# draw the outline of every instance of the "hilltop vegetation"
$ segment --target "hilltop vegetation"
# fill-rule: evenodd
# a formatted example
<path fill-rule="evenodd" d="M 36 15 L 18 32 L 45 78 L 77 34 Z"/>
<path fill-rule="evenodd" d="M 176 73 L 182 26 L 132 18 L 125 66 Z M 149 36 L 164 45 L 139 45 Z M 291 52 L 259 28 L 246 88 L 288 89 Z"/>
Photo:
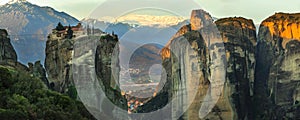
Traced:
<path fill-rule="evenodd" d="M 53 91 L 48 90 L 41 80 L 26 72 L 18 70 L 14 68 L 10 67 L 0 66 L 0 118 L 3 119 L 32 119 L 30 120 L 39 119 L 94 119 L 92 115 L 91 116 L 82 103 L 69 97 Z"/>

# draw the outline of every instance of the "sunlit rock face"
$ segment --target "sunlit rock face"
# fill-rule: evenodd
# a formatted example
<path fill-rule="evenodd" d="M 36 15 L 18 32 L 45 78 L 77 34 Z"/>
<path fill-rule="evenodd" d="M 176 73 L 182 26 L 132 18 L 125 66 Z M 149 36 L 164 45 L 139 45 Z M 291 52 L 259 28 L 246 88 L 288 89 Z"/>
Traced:
<path fill-rule="evenodd" d="M 173 36 L 172 37 L 168 42 L 165 47 L 161 50 L 161 55 L 162 59 L 165 59 L 170 58 L 171 53 L 170 50 L 170 46 L 173 40 L 177 38 L 190 31 L 191 31 L 191 25 L 185 25 L 181 27 L 177 33 Z"/>
<path fill-rule="evenodd" d="M 194 10 L 192 11 L 190 20 L 191 26 L 191 30 L 199 30 L 204 27 L 209 25 L 212 24 L 213 20 L 210 14 L 205 11 L 201 9 L 197 10 Z"/>
<path fill-rule="evenodd" d="M 299 22 L 300 18 L 300 14 L 290 14 L 280 13 L 276 13 L 276 14 L 263 21 L 261 24 L 261 28 L 262 32 L 266 32 L 263 30 L 268 30 L 268 34 L 264 37 L 267 37 L 266 40 L 271 40 L 270 42 L 273 44 L 278 44 L 278 46 L 285 48 L 287 43 L 292 40 L 300 40 L 300 24 Z M 272 40 L 272 38 L 268 38 L 273 36 L 278 37 L 282 38 L 280 39 L 282 40 L 278 41 L 276 39 Z M 277 43 L 274 42 L 280 42 L 281 46 Z"/>
<path fill-rule="evenodd" d="M 256 107 L 255 111 L 257 111 L 256 118 L 261 119 L 300 119 L 299 110 L 300 112 L 299 104 L 300 72 L 300 64 L 299 62 L 300 58 L 299 47 L 300 37 L 299 22 L 300 18 L 300 14 L 294 14 L 276 13 L 276 14 L 268 18 L 262 22 L 259 31 L 258 35 L 258 39 L 257 52 L 259 53 L 257 56 L 257 62 L 255 74 L 255 86 L 254 84 L 255 96 L 254 103 Z"/>

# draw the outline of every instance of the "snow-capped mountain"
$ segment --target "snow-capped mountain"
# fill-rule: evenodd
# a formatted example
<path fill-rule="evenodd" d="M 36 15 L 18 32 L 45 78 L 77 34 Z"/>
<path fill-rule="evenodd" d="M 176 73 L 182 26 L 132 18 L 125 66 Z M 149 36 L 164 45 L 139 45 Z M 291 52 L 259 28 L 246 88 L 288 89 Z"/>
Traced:
<path fill-rule="evenodd" d="M 14 0 L 5 4 L 0 6 L 0 28 L 7 29 L 11 39 L 12 39 L 12 43 L 18 55 L 18 60 L 22 63 L 33 62 L 39 60 L 44 61 L 45 57 L 44 48 L 45 50 L 45 43 L 47 39 L 47 36 L 52 29 L 60 22 L 64 25 L 76 25 L 79 21 L 75 18 L 63 12 L 59 12 L 50 7 L 41 7 L 30 3 L 25 0 Z"/>
<path fill-rule="evenodd" d="M 123 16 L 118 18 L 116 21 L 119 22 L 127 23 L 132 24 L 137 24 L 141 26 L 145 26 L 158 27 L 163 28 L 171 26 L 176 25 L 181 22 L 187 19 L 184 19 L 186 18 L 175 16 L 169 16 L 165 15 L 163 16 L 145 15 L 134 14 L 130 14 L 130 15 Z"/>
<path fill-rule="evenodd" d="M 188 24 L 188 21 L 184 21 L 177 24 L 173 26 L 159 27 L 153 26 L 149 26 L 136 24 L 132 24 L 121 22 L 112 23 L 103 21 L 100 21 L 96 19 L 88 18 L 89 19 L 86 18 L 80 21 L 85 26 L 89 25 L 91 27 L 99 29 L 107 33 L 113 33 L 118 35 L 119 39 L 123 40 L 127 40 L 130 39 L 130 42 L 134 42 L 140 44 L 146 43 L 150 41 L 155 42 L 164 43 L 163 41 L 167 42 L 171 37 L 178 29 L 184 25 Z M 144 39 L 139 39 L 139 38 L 143 38 Z"/>
<path fill-rule="evenodd" d="M 84 18 L 86 19 L 81 20 L 81 23 L 85 26 L 89 25 L 91 27 L 95 27 L 93 28 L 99 29 L 105 32 L 110 33 L 114 32 L 116 34 L 120 37 L 122 36 L 131 29 L 138 26 L 139 25 L 134 24 L 122 23 L 123 22 L 112 23 L 104 21 L 100 21 L 96 19 L 88 18 Z"/>

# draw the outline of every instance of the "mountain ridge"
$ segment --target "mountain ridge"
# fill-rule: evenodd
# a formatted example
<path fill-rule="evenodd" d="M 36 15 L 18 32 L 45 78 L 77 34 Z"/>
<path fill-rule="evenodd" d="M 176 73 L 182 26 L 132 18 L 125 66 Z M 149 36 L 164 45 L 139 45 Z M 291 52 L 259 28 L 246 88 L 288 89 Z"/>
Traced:
<path fill-rule="evenodd" d="M 21 63 L 26 64 L 29 62 L 34 62 L 38 60 L 44 61 L 45 57 L 44 53 L 47 35 L 51 32 L 52 28 L 56 26 L 58 22 L 60 22 L 65 25 L 69 24 L 74 25 L 80 22 L 75 18 L 69 15 L 64 12 L 60 12 L 50 7 L 46 6 L 42 7 L 31 3 L 30 2 L 21 0 L 22 1 L 16 1 L 9 4 L 9 3 L 0 6 L 0 27 L 7 30 L 10 35 L 11 40 L 12 38 L 12 43 L 15 49 L 18 54 L 18 59 Z M 27 56 L 32 56 L 30 58 Z"/>

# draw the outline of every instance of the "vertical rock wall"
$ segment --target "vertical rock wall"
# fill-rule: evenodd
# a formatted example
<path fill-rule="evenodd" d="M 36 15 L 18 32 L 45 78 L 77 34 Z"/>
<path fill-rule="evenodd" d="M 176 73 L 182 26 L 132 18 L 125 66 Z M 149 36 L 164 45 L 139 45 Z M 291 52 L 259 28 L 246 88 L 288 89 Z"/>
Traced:
<path fill-rule="evenodd" d="M 64 39 L 60 40 L 54 39 L 49 38 L 46 43 L 46 53 L 45 66 L 48 76 L 48 78 L 50 82 L 50 86 L 55 90 L 62 93 L 66 93 L 68 88 L 69 87 L 75 84 L 71 83 L 73 82 L 72 78 L 71 65 L 72 58 L 73 44 L 74 43 L 73 39 Z"/>
<path fill-rule="evenodd" d="M 5 64 L 9 63 L 14 64 L 17 62 L 17 57 L 16 52 L 13 47 L 9 38 L 8 39 L 8 34 L 6 30 L 2 29 L 0 29 L 0 63 L 7 63 Z"/>
<path fill-rule="evenodd" d="M 300 56 L 300 45 L 300 24 L 299 22 L 300 18 L 300 14 L 294 14 L 276 13 L 265 20 L 261 23 L 258 35 L 257 56 L 257 65 L 255 73 L 255 95 L 254 93 L 255 98 L 254 105 L 255 103 L 257 114 L 256 119 L 299 119 L 299 100 L 300 76 L 300 62 L 299 64 Z"/>
<path fill-rule="evenodd" d="M 252 20 L 248 20 L 243 18 L 227 18 L 218 20 L 213 23 L 212 19 L 208 13 L 201 10 L 196 10 L 192 12 L 191 21 L 191 25 L 182 27 L 178 32 L 162 51 L 163 65 L 166 70 L 167 81 L 163 90 L 158 96 L 165 95 L 163 91 L 168 91 L 168 102 L 173 102 L 172 110 L 172 117 L 174 118 L 178 117 L 176 112 L 183 111 L 187 107 L 187 111 L 181 117 L 181 119 L 199 119 L 199 111 L 205 102 L 207 94 L 212 97 L 211 100 L 215 100 L 213 96 L 219 92 L 217 87 L 222 87 L 223 83 L 225 88 L 221 88 L 220 96 L 210 113 L 202 119 L 251 119 L 252 111 L 252 105 L 251 101 L 253 93 L 254 72 L 255 66 L 256 30 Z M 222 74 L 226 74 L 225 82 L 214 80 L 215 76 L 222 76 Z M 183 94 L 182 99 L 173 101 L 175 96 L 181 95 L 179 94 Z M 220 61 L 227 62 L 223 65 L 226 65 L 225 69 L 218 65 Z M 212 24 L 215 24 L 219 33 L 213 30 Z M 190 46 L 185 46 L 184 41 L 188 41 Z M 220 68 L 215 69 L 214 66 Z M 188 104 L 192 104 L 189 106 L 185 106 Z"/>

